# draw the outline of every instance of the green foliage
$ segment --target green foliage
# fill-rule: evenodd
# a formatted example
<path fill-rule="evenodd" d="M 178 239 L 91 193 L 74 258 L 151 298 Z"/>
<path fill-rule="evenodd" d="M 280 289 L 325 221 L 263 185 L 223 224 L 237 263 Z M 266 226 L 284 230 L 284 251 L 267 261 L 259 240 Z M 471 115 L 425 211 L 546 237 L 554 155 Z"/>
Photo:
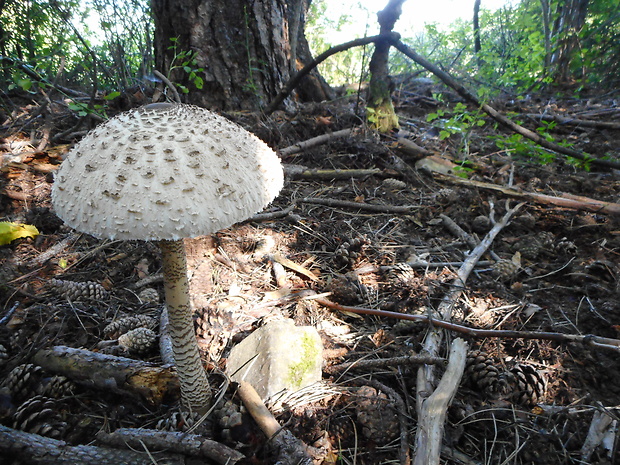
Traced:
<path fill-rule="evenodd" d="M 204 68 L 198 67 L 196 57 L 197 53 L 190 50 L 179 51 L 177 47 L 178 38 L 170 38 L 172 44 L 167 48 L 173 52 L 172 64 L 169 70 L 168 75 L 169 79 L 174 69 L 181 69 L 188 75 L 188 79 L 192 82 L 197 89 L 202 89 L 204 85 L 204 81 L 200 74 L 200 73 L 204 72 Z M 174 84 L 185 94 L 189 93 L 189 89 L 185 86 L 178 83 Z"/>
<path fill-rule="evenodd" d="M 458 102 L 452 110 L 440 108 L 435 112 L 427 114 L 427 122 L 433 122 L 440 128 L 439 137 L 441 141 L 449 138 L 454 135 L 460 136 L 460 144 L 458 149 L 465 157 L 469 152 L 469 142 L 472 131 L 476 128 L 483 127 L 486 123 L 482 116 L 482 111 L 478 108 L 474 113 L 470 112 L 465 104 Z M 440 101 L 442 96 L 436 96 Z"/>

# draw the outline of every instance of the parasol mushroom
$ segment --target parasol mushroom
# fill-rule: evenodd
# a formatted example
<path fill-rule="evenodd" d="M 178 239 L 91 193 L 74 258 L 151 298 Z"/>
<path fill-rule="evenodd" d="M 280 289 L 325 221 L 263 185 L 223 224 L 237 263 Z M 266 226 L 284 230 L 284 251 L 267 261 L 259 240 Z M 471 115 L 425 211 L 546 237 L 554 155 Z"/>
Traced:
<path fill-rule="evenodd" d="M 181 387 L 181 398 L 186 407 L 202 413 L 209 407 L 211 392 L 196 342 L 190 305 L 185 253 L 182 239 L 211 234 L 248 218 L 265 207 L 276 197 L 283 185 L 283 170 L 277 155 L 261 140 L 235 123 L 205 109 L 191 105 L 156 103 L 120 114 L 90 132 L 72 149 L 58 171 L 52 191 L 52 201 L 57 215 L 73 228 L 100 238 L 157 241 L 162 251 L 164 284 L 174 356 Z"/>

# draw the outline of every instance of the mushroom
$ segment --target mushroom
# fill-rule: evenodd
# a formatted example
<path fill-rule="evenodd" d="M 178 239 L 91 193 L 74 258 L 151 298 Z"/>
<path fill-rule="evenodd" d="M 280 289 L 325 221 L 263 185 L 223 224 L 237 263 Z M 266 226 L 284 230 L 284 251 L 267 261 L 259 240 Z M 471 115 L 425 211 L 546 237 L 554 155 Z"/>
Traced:
<path fill-rule="evenodd" d="M 183 404 L 192 410 L 203 412 L 209 407 L 211 392 L 196 341 L 190 304 L 184 245 L 182 239 L 215 233 L 249 217 L 261 210 L 275 198 L 283 186 L 283 171 L 278 157 L 267 145 L 245 129 L 221 116 L 202 108 L 190 105 L 156 103 L 120 114 L 90 132 L 74 147 L 58 170 L 52 191 L 52 202 L 57 215 L 71 227 L 99 238 L 158 241 L 162 254 L 165 296 L 170 320 L 170 331 Z"/>

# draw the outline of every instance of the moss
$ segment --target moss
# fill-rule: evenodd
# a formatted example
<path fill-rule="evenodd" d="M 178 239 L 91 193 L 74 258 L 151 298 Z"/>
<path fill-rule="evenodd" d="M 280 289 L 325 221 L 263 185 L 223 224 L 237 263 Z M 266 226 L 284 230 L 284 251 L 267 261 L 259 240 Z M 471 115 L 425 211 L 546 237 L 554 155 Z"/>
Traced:
<path fill-rule="evenodd" d="M 288 380 L 288 384 L 294 389 L 299 389 L 306 376 L 315 366 L 318 355 L 319 356 L 317 347 L 314 340 L 310 334 L 306 333 L 302 336 L 301 343 L 301 360 L 297 363 L 293 364 L 289 367 Z"/>

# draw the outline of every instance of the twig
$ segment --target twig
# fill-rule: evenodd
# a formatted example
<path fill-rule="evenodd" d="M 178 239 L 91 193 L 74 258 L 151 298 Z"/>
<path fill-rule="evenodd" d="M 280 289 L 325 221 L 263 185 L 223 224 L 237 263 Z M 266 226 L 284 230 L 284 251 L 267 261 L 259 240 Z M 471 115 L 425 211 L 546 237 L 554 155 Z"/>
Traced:
<path fill-rule="evenodd" d="M 153 74 L 157 77 L 162 80 L 171 91 L 173 94 L 173 98 L 175 102 L 176 103 L 180 104 L 181 103 L 181 99 L 179 94 L 175 86 L 167 77 L 157 70 L 153 70 Z"/>
<path fill-rule="evenodd" d="M 278 152 L 284 156 L 295 154 L 316 146 L 324 144 L 333 139 L 345 137 L 349 136 L 353 133 L 353 129 L 345 129 L 339 131 L 328 133 L 303 141 L 282 149 Z"/>
<path fill-rule="evenodd" d="M 620 204 L 616 203 L 602 201 L 572 194 L 564 193 L 559 197 L 536 193 L 528 192 L 522 192 L 515 189 L 484 182 L 460 178 L 453 176 L 436 173 L 434 175 L 437 179 L 446 181 L 475 188 L 480 188 L 500 192 L 505 195 L 522 200 L 526 200 L 548 205 L 549 204 L 560 207 L 615 215 L 620 215 Z"/>
<path fill-rule="evenodd" d="M 321 198 L 304 198 L 298 200 L 299 203 L 303 203 L 320 205 L 337 208 L 346 208 L 389 214 L 395 213 L 410 214 L 419 209 L 420 207 L 415 205 L 405 206 L 383 205 L 368 204 L 359 202 L 338 200 L 337 199 Z"/>
<path fill-rule="evenodd" d="M 594 412 L 587 436 L 581 450 L 581 459 L 583 463 L 589 463 L 592 455 L 596 449 L 602 442 L 607 433 L 618 424 L 618 420 L 615 420 L 610 412 L 598 410 Z M 612 421 L 617 424 L 612 425 Z"/>
<path fill-rule="evenodd" d="M 331 375 L 350 370 L 367 370 L 377 368 L 382 368 L 394 366 L 409 365 L 430 364 L 445 365 L 446 361 L 445 359 L 438 357 L 432 357 L 424 355 L 414 354 L 408 356 L 394 357 L 382 359 L 358 360 L 339 364 L 324 368 L 324 372 Z"/>
<path fill-rule="evenodd" d="M 324 297 L 313 297 L 309 291 L 305 291 L 305 298 L 314 299 L 318 303 L 333 310 L 352 313 L 417 322 L 422 322 L 470 337 L 483 338 L 536 339 L 554 341 L 560 343 L 578 343 L 612 351 L 620 352 L 620 340 L 591 335 L 578 335 L 549 332 L 501 330 L 489 330 L 473 328 L 442 320 L 433 318 L 426 315 L 400 313 L 383 310 L 352 306 L 345 306 L 331 301 Z"/>

